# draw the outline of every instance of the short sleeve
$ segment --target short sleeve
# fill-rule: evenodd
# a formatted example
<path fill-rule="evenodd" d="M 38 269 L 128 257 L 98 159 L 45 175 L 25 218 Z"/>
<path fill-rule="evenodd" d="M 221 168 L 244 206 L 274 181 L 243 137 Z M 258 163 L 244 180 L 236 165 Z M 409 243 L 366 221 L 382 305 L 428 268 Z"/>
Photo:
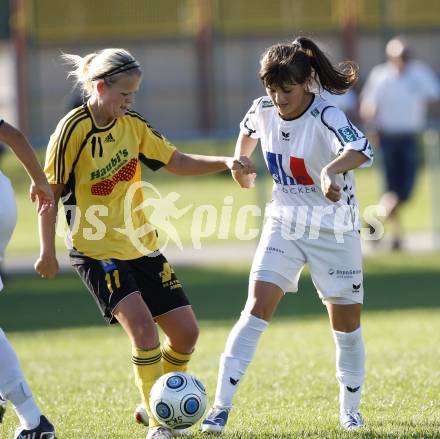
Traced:
<path fill-rule="evenodd" d="M 332 152 L 336 155 L 340 155 L 343 151 L 354 150 L 362 153 L 369 159 L 360 167 L 368 167 L 372 165 L 374 153 L 373 148 L 363 133 L 354 125 L 351 122 L 341 110 L 335 107 L 329 106 L 324 109 L 321 114 L 321 119 L 325 128 L 324 129 L 324 135 Z"/>
<path fill-rule="evenodd" d="M 81 139 L 80 128 L 76 125 L 71 123 L 70 119 L 62 119 L 58 125 L 55 131 L 51 136 L 47 147 L 46 154 L 44 171 L 50 184 L 65 184 L 67 183 L 73 167 L 73 164 L 79 150 Z"/>
<path fill-rule="evenodd" d="M 258 99 L 254 100 L 252 105 L 241 122 L 240 125 L 240 131 L 245 135 L 254 139 L 259 139 L 261 135 L 258 124 L 258 112 L 259 106 L 263 98 Z"/>
<path fill-rule="evenodd" d="M 155 171 L 166 165 L 167 165 L 176 149 L 176 147 L 172 144 L 160 133 L 145 121 L 139 128 L 141 129 L 141 142 L 139 150 L 139 157 L 143 164 Z"/>

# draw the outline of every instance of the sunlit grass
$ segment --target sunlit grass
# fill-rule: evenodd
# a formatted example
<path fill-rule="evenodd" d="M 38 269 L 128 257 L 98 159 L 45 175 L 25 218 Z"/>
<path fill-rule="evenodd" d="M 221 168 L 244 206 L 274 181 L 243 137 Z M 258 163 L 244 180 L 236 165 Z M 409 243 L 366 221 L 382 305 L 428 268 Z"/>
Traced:
<path fill-rule="evenodd" d="M 132 376 L 128 339 L 120 327 L 107 327 L 103 322 L 89 294 L 76 276 L 64 275 L 50 283 L 29 275 L 8 277 L 0 299 L 0 321 L 17 352 L 37 400 L 47 415 L 56 424 L 59 439 L 145 438 L 145 429 L 133 423 L 132 412 L 139 400 Z M 362 406 L 367 427 L 354 436 L 365 438 L 439 438 L 440 348 L 440 303 L 437 292 L 440 281 L 440 253 L 420 256 L 413 260 L 404 254 L 381 255 L 365 260 L 365 277 L 366 299 L 362 322 L 367 354 L 367 375 Z M 348 438 L 354 435 L 340 431 L 337 416 L 338 408 L 334 361 L 334 347 L 326 313 L 306 272 L 301 278 L 299 294 L 284 297 L 273 321 L 261 339 L 256 356 L 240 386 L 224 438 Z M 201 335 L 189 369 L 206 384 L 211 403 L 214 395 L 219 356 L 223 349 L 226 338 L 244 303 L 246 292 L 248 263 L 226 267 L 176 269 L 200 321 Z M 0 430 L 0 437 L 11 437 L 18 422 L 10 406 Z"/>

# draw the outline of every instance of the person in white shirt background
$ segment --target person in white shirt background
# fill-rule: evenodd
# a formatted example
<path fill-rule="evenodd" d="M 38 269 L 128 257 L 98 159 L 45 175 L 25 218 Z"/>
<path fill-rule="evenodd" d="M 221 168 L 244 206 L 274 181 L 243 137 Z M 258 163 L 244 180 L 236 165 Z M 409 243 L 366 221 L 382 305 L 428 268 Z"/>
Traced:
<path fill-rule="evenodd" d="M 399 214 L 400 206 L 410 198 L 415 182 L 418 163 L 418 146 L 419 136 L 426 126 L 428 103 L 440 100 L 440 83 L 434 71 L 427 65 L 413 58 L 411 49 L 405 38 L 399 36 L 392 39 L 386 44 L 386 51 L 387 61 L 373 68 L 368 76 L 361 93 L 360 114 L 366 125 L 377 133 L 383 166 L 385 191 L 379 202 L 385 209 L 384 223 L 387 219 L 392 227 L 391 249 L 398 250 L 402 247 L 402 230 Z"/>

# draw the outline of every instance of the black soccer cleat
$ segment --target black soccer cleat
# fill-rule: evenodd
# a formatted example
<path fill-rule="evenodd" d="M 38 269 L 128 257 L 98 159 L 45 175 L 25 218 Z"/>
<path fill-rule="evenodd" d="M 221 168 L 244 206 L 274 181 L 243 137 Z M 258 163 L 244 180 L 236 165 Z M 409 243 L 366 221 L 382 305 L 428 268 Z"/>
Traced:
<path fill-rule="evenodd" d="M 7 401 L 5 400 L 0 396 L 0 423 L 2 423 L 3 419 L 6 409 L 6 405 Z"/>
<path fill-rule="evenodd" d="M 15 431 L 14 439 L 56 439 L 54 426 L 50 423 L 44 415 L 41 415 L 40 420 L 40 424 L 33 429 L 29 430 L 23 429 L 25 428 L 20 427 Z"/>

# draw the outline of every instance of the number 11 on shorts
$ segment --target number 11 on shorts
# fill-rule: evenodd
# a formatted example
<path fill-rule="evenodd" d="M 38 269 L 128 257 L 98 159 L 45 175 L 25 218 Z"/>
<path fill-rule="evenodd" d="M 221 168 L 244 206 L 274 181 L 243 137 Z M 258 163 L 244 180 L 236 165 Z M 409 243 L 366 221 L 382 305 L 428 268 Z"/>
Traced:
<path fill-rule="evenodd" d="M 114 287 L 116 288 L 120 288 L 119 270 L 113 270 L 113 271 L 106 273 L 105 278 L 107 285 L 107 287 L 111 295 L 113 293 Z M 112 274 L 114 282 L 112 284 Z"/>

